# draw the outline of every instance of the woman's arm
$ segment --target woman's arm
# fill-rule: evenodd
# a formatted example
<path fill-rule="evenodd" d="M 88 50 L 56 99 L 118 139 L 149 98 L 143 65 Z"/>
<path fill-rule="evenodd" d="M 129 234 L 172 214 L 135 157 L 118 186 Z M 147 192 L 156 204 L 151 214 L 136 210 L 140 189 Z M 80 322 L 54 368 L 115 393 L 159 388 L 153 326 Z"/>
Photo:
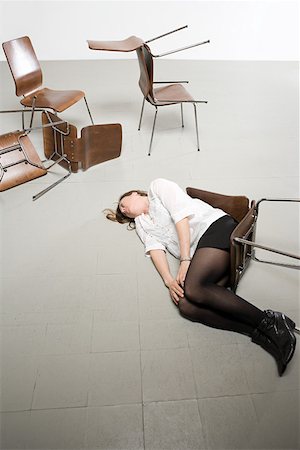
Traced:
<path fill-rule="evenodd" d="M 178 304 L 180 297 L 184 297 L 184 293 L 182 288 L 174 278 L 170 272 L 168 261 L 164 250 L 150 250 L 150 255 L 155 267 L 159 273 L 164 282 L 164 283 L 169 290 L 171 298 L 176 305 Z"/>
<path fill-rule="evenodd" d="M 183 287 L 187 271 L 189 267 L 190 263 L 190 234 L 189 221 L 188 216 L 176 223 L 176 229 L 178 237 L 180 250 L 180 264 L 177 275 L 176 280 L 180 286 L 181 285 Z"/>

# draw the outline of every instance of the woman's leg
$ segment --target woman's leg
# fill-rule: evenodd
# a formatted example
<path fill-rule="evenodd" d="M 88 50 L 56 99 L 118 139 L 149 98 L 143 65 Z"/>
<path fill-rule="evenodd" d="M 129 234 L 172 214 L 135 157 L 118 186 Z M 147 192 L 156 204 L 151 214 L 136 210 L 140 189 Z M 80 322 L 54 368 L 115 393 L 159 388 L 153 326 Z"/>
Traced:
<path fill-rule="evenodd" d="M 186 277 L 184 289 L 186 297 L 179 302 L 179 309 L 182 315 L 190 319 L 203 323 L 212 327 L 230 330 L 250 335 L 252 340 L 274 356 L 277 362 L 279 374 L 283 374 L 288 363 L 292 359 L 295 349 L 296 341 L 290 319 L 281 313 L 272 311 L 262 311 L 250 303 L 223 287 L 215 284 L 229 272 L 229 253 L 224 250 L 213 248 L 201 248 L 196 251 L 192 260 Z"/>
<path fill-rule="evenodd" d="M 201 323 L 210 327 L 236 332 L 250 336 L 253 334 L 254 328 L 249 325 L 235 320 L 210 309 L 192 303 L 185 298 L 181 298 L 178 305 L 179 310 L 181 315 L 187 319 L 192 321 Z"/>
<path fill-rule="evenodd" d="M 234 322 L 246 325 L 248 330 L 257 328 L 264 316 L 264 312 L 224 287 L 218 286 L 217 282 L 229 272 L 230 256 L 227 251 L 214 248 L 201 248 L 196 251 L 192 260 L 186 277 L 184 289 L 187 301 L 201 308 L 200 315 L 208 317 L 208 312 L 215 313 L 215 316 L 211 314 L 210 326 L 213 326 L 220 328 L 221 320 Z M 214 326 L 214 317 L 216 321 Z"/>

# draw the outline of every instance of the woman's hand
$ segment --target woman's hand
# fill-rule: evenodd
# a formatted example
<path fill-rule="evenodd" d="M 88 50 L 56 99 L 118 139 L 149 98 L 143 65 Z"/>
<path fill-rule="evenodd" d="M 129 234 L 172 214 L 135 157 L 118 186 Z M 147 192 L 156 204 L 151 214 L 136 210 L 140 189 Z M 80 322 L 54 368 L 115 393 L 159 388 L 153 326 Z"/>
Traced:
<path fill-rule="evenodd" d="M 183 289 L 186 276 L 190 263 L 190 261 L 186 260 L 188 261 L 181 261 L 176 278 L 177 283 L 178 283 Z"/>
<path fill-rule="evenodd" d="M 178 283 L 176 279 L 173 279 L 166 283 L 165 283 L 169 290 L 170 295 L 173 302 L 177 305 L 179 304 L 180 298 L 184 297 L 184 293 L 183 289 Z"/>

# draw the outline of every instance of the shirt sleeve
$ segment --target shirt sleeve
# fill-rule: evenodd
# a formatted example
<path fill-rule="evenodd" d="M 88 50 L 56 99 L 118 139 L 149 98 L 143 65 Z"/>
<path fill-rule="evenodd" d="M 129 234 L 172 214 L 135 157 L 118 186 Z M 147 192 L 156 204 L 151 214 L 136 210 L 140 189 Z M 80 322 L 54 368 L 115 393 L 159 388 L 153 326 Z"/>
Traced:
<path fill-rule="evenodd" d="M 140 239 L 144 245 L 144 249 L 146 257 L 150 257 L 150 250 L 161 250 L 166 251 L 166 247 L 162 244 L 154 237 L 146 232 L 145 231 L 140 225 L 136 224 L 136 232 Z"/>
<path fill-rule="evenodd" d="M 150 189 L 154 195 L 158 197 L 163 205 L 169 212 L 175 224 L 186 217 L 190 217 L 194 215 L 194 208 L 193 199 L 187 194 L 175 183 L 171 181 L 164 179 L 155 179 L 151 184 Z"/>

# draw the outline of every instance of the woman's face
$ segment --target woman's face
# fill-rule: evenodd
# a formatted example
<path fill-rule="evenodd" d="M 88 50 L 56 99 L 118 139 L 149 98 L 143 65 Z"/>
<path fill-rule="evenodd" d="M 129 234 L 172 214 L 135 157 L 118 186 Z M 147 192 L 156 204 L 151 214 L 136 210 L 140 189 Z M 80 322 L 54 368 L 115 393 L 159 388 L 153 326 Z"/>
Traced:
<path fill-rule="evenodd" d="M 119 206 L 121 213 L 125 215 L 126 217 L 131 218 L 135 218 L 143 213 L 146 214 L 148 211 L 149 206 L 148 197 L 139 195 L 137 192 L 134 192 L 130 195 L 125 197 L 120 201 Z"/>

